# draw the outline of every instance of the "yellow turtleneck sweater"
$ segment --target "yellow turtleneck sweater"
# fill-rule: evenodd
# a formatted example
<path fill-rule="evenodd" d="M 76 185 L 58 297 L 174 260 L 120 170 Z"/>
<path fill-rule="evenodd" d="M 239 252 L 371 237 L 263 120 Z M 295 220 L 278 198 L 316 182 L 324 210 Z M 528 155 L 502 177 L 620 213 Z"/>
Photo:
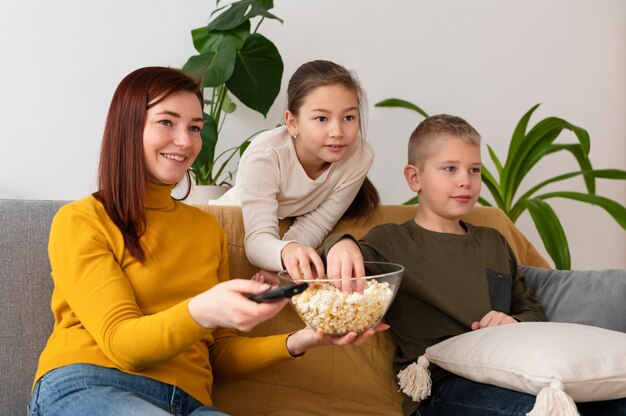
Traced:
<path fill-rule="evenodd" d="M 224 376 L 234 376 L 253 371 L 291 357 L 286 348 L 286 335 L 258 338 L 238 337 L 235 331 L 223 329 L 207 330 L 198 325 L 189 314 L 187 304 L 190 298 L 227 279 L 229 274 L 225 234 L 216 219 L 207 213 L 174 200 L 170 197 L 171 187 L 147 184 L 146 231 L 140 239 L 146 255 L 144 265 L 135 260 L 125 248 L 121 232 L 109 218 L 100 202 L 91 196 L 62 207 L 53 220 L 49 244 L 49 254 L 55 287 L 52 295 L 51 306 L 55 321 L 54 329 L 40 358 L 35 380 L 50 370 L 70 364 L 85 363 L 114 368 L 127 373 L 137 374 L 179 387 L 204 404 L 211 405 L 212 372 Z"/>

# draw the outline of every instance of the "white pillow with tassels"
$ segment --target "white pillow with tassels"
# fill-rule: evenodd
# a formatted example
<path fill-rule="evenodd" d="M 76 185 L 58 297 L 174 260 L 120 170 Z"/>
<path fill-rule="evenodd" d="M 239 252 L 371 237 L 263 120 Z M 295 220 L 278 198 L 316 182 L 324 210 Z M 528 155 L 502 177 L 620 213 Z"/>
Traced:
<path fill-rule="evenodd" d="M 432 346 L 417 361 L 398 373 L 401 390 L 417 402 L 430 396 L 430 378 L 428 370 L 429 361 L 451 372 L 474 381 L 490 384 L 538 396 L 535 405 L 529 416 L 549 415 L 578 415 L 574 401 L 579 402 L 610 400 L 626 397 L 626 334 L 619 332 L 586 325 L 550 322 L 529 322 L 502 325 L 469 332 L 449 339 Z"/>

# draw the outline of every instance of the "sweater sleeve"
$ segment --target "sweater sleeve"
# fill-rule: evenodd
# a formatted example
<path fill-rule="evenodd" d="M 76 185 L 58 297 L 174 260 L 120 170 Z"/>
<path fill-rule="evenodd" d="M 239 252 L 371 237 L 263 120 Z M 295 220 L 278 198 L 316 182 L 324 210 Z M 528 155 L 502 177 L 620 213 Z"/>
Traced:
<path fill-rule="evenodd" d="M 215 377 L 230 378 L 236 377 L 265 368 L 281 361 L 293 359 L 286 347 L 286 340 L 289 334 L 285 334 L 260 337 L 246 337 L 236 335 L 234 330 L 218 328 L 214 333 L 214 341 L 209 345 L 212 370 Z"/>
<path fill-rule="evenodd" d="M 283 237 L 284 240 L 291 241 L 296 241 L 302 244 L 317 248 L 335 225 L 351 204 L 358 192 L 373 162 L 373 155 L 366 146 L 363 154 L 363 158 L 359 160 L 354 160 L 355 164 L 350 166 L 351 172 L 345 179 L 334 188 L 330 196 L 319 205 L 307 214 L 297 217 L 292 225 Z"/>
<path fill-rule="evenodd" d="M 282 241 L 279 235 L 278 216 L 278 198 L 280 174 L 278 157 L 272 151 L 260 151 L 249 154 L 246 161 L 246 169 L 242 172 L 241 185 L 242 183 L 241 202 L 245 233 L 245 238 L 244 242 L 246 254 L 250 262 L 256 266 L 268 270 L 277 271 L 282 270 L 281 252 L 284 246 L 291 241 Z"/>
<path fill-rule="evenodd" d="M 55 287 L 61 293 L 70 310 L 60 308 L 60 314 L 75 314 L 79 324 L 84 326 L 106 356 L 122 369 L 137 371 L 177 355 L 198 340 L 209 335 L 208 331 L 200 327 L 191 317 L 187 309 L 187 299 L 160 312 L 150 315 L 143 315 L 136 301 L 132 287 L 120 263 L 121 253 L 112 241 L 121 237 L 112 236 L 93 213 L 79 207 L 66 206 L 59 211 L 52 224 L 49 243 L 49 253 Z"/>
<path fill-rule="evenodd" d="M 306 207 L 308 212 L 297 217 L 290 228 L 281 239 L 279 233 L 278 218 L 279 204 L 278 200 L 281 187 L 281 175 L 286 176 L 289 172 L 281 172 L 281 169 L 290 169 L 281 165 L 279 156 L 270 149 L 256 149 L 247 155 L 245 161 L 245 169 L 240 170 L 238 183 L 241 183 L 241 203 L 246 236 L 244 242 L 246 253 L 251 263 L 266 270 L 278 271 L 283 269 L 281 252 L 285 245 L 294 241 L 315 248 L 319 246 L 325 237 L 349 206 L 356 195 L 373 161 L 373 152 L 365 141 L 358 154 L 354 154 L 344 165 L 338 167 L 341 177 L 328 196 L 322 203 Z"/>
<path fill-rule="evenodd" d="M 213 331 L 213 340 L 209 344 L 209 356 L 214 377 L 231 378 L 239 376 L 265 368 L 279 362 L 293 358 L 289 353 L 286 346 L 286 339 L 288 334 L 252 338 L 238 335 L 236 329 L 218 328 Z M 222 260 L 218 272 L 218 278 L 221 283 L 229 279 L 229 265 L 226 244 L 222 248 Z"/>

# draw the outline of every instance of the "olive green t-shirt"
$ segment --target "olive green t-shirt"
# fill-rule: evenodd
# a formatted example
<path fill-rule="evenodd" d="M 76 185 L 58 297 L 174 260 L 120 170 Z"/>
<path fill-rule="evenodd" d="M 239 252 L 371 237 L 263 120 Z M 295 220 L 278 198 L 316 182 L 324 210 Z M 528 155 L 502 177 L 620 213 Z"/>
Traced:
<path fill-rule="evenodd" d="M 478 321 L 491 310 L 501 311 L 520 321 L 546 321 L 542 306 L 533 298 L 523 276 L 518 272 L 516 260 L 505 238 L 495 229 L 460 222 L 466 231 L 465 235 L 435 232 L 422 228 L 412 220 L 402 224 L 386 224 L 374 227 L 359 243 L 365 261 L 382 261 L 402 264 L 405 268 L 399 290 L 385 317 L 397 346 L 394 356 L 394 368 L 398 371 L 403 369 L 424 354 L 426 348 L 454 336 L 470 331 L 472 322 Z M 446 374 L 443 370 L 431 364 L 431 374 L 434 382 Z M 344 235 L 335 235 L 327 238 L 324 248 L 324 253 Z"/>

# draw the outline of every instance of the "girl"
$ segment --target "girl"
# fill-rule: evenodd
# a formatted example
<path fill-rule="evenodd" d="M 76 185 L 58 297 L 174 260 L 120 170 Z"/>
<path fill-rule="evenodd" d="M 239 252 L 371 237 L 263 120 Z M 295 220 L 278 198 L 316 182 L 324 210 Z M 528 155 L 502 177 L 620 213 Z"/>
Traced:
<path fill-rule="evenodd" d="M 253 140 L 240 161 L 235 186 L 219 200 L 241 204 L 245 231 L 245 250 L 251 263 L 267 271 L 275 272 L 286 268 L 292 277 L 324 276 L 324 265 L 315 250 L 341 217 L 355 217 L 368 214 L 379 205 L 379 194 L 365 177 L 373 161 L 373 152 L 362 136 L 361 110 L 363 93 L 355 76 L 343 67 L 332 62 L 319 60 L 305 63 L 296 70 L 288 84 L 288 105 L 284 117 L 285 125 L 259 135 Z M 281 239 L 279 235 L 278 220 L 286 217 L 295 217 L 293 224 Z"/>
<path fill-rule="evenodd" d="M 228 264 L 225 235 L 218 222 L 209 214 L 174 200 L 170 196 L 173 186 L 183 178 L 201 148 L 202 95 L 198 84 L 177 70 L 149 66 L 132 72 L 119 85 L 112 100 L 103 138 L 99 175 L 99 190 L 91 196 L 62 207 L 52 223 L 49 248 L 54 288 L 51 305 L 55 318 L 54 328 L 40 359 L 28 413 L 32 415 L 221 415 L 211 404 L 211 389 L 214 372 L 231 376 L 255 370 L 300 354 L 317 345 L 363 343 L 374 331 L 358 336 L 354 333 L 335 340 L 305 328 L 294 333 L 264 338 L 237 337 L 235 329 L 245 331 L 276 314 L 288 301 L 256 304 L 244 295 L 266 291 L 270 285 L 248 280 L 228 280 Z"/>

